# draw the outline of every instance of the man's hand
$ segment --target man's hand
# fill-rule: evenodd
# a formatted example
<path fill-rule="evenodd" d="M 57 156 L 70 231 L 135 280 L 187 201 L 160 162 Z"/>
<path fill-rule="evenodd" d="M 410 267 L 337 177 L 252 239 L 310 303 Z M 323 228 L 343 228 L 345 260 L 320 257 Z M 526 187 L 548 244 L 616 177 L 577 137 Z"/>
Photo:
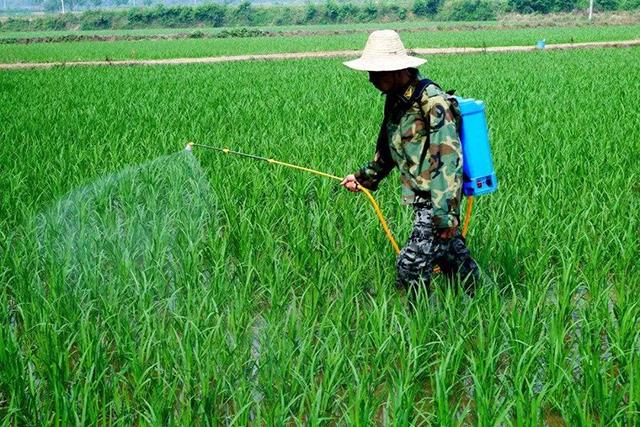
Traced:
<path fill-rule="evenodd" d="M 454 237 L 457 233 L 458 229 L 458 224 L 459 226 L 457 219 L 455 219 L 455 224 L 453 227 L 441 229 L 437 231 L 437 234 L 440 239 L 444 240 L 448 240 Z"/>
<path fill-rule="evenodd" d="M 458 226 L 454 226 L 454 227 L 438 230 L 438 235 L 440 239 L 444 240 L 448 240 L 452 238 L 457 234 Z"/>
<path fill-rule="evenodd" d="M 352 192 L 356 192 L 360 191 L 358 187 L 360 186 L 357 182 L 354 174 L 351 174 L 347 176 L 341 181 L 340 185 L 344 186 L 346 189 Z"/>

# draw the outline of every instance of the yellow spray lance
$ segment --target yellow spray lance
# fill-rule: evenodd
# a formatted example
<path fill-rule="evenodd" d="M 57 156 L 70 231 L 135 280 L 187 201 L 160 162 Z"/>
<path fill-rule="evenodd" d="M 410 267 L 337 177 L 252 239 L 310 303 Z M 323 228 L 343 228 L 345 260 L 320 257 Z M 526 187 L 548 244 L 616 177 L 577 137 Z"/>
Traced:
<path fill-rule="evenodd" d="M 310 173 L 327 178 L 333 179 L 341 182 L 343 178 L 312 169 L 272 159 L 234 151 L 227 148 L 220 148 L 207 145 L 192 143 L 188 143 L 184 149 L 190 153 L 194 147 L 198 147 L 216 151 L 226 154 L 231 154 L 282 166 Z M 373 207 L 383 229 L 396 254 L 400 253 L 400 248 L 395 240 L 378 204 L 369 190 L 358 184 L 357 188 L 366 196 Z M 469 197 L 464 220 L 462 232 L 463 236 L 466 236 L 471 215 L 473 203 L 473 197 Z"/>

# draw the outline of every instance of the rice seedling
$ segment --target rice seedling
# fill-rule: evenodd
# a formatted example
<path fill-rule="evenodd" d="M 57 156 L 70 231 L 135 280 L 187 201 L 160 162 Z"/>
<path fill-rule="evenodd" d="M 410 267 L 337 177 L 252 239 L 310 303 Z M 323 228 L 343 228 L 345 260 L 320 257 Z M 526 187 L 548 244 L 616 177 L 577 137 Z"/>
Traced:
<path fill-rule="evenodd" d="M 636 102 L 640 87 L 634 68 L 640 49 L 432 58 L 424 73 L 445 86 L 486 101 L 500 191 L 477 202 L 469 237 L 470 247 L 490 280 L 473 300 L 452 292 L 440 277 L 412 313 L 394 286 L 394 256 L 366 200 L 337 188 L 333 183 L 286 170 L 203 152 L 178 153 L 187 141 L 208 143 L 306 165 L 338 176 L 351 171 L 371 156 L 383 104 L 363 76 L 351 73 L 334 60 L 150 68 L 60 69 L 4 73 L 0 79 L 0 158 L 4 169 L 0 177 L 0 414 L 4 425 L 42 424 L 301 425 L 538 425 L 547 423 L 635 425 L 639 421 L 640 371 L 638 224 L 640 166 L 634 156 L 638 139 Z M 398 189 L 392 175 L 376 195 L 400 243 L 408 237 L 411 212 L 398 204 Z"/>

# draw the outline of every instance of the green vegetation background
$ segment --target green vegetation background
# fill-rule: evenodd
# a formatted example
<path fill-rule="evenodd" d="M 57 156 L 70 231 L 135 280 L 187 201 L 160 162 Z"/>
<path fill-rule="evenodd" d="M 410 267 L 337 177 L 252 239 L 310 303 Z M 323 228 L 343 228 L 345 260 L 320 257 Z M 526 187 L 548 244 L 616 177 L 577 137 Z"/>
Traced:
<path fill-rule="evenodd" d="M 151 40 L 84 41 L 65 43 L 0 44 L 0 62 L 8 63 L 23 62 L 46 62 L 160 59 L 194 57 L 207 57 L 223 55 L 260 54 L 289 52 L 313 52 L 362 49 L 367 37 L 366 31 L 349 34 L 288 36 L 270 37 L 182 39 L 166 40 Z M 628 25 L 577 27 L 552 27 L 509 29 L 452 30 L 409 32 L 401 32 L 404 43 L 409 48 L 464 47 L 479 47 L 521 45 L 533 45 L 537 40 L 546 39 L 546 43 L 565 43 L 597 41 L 614 41 L 635 39 L 640 31 L 640 25 Z"/>
<path fill-rule="evenodd" d="M 492 20 L 504 12 L 533 13 L 566 12 L 587 7 L 585 0 L 417 0 L 405 3 L 383 1 L 359 3 L 328 0 L 322 4 L 308 4 L 304 6 L 281 6 L 255 7 L 247 0 L 236 6 L 221 4 L 207 4 L 193 7 L 183 6 L 166 7 L 162 5 L 144 8 L 136 7 L 125 10 L 91 10 L 78 14 L 70 13 L 31 18 L 12 18 L 0 23 L 0 31 L 29 31 L 79 29 L 85 30 L 147 28 L 152 27 L 209 27 L 320 24 L 372 22 L 377 21 L 400 21 L 411 19 L 429 17 L 434 19 L 463 21 L 474 20 Z M 640 0 L 596 0 L 596 11 L 617 10 L 632 10 L 640 7 Z M 51 1 L 52 8 L 58 7 L 59 2 Z M 67 7 L 73 10 L 73 1 Z"/>

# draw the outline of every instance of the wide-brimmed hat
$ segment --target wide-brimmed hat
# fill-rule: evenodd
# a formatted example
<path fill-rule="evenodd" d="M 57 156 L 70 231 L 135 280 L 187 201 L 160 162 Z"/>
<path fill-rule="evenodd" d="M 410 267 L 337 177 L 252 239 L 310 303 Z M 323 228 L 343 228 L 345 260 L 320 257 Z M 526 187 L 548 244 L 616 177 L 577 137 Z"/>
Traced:
<path fill-rule="evenodd" d="M 416 68 L 426 62 L 426 60 L 408 55 L 398 33 L 392 30 L 379 30 L 371 33 L 368 39 L 361 57 L 344 63 L 348 67 L 356 70 L 365 71 L 394 71 L 409 68 Z"/>

